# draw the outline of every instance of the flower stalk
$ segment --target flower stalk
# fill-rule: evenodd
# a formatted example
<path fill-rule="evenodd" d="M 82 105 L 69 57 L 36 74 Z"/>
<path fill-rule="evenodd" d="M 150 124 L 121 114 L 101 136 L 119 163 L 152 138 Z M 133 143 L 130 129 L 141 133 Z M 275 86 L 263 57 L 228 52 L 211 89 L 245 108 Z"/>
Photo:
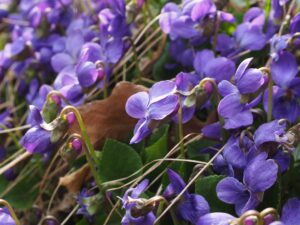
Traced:
<path fill-rule="evenodd" d="M 6 201 L 2 199 L 0 199 L 0 204 L 4 206 L 9 210 L 10 214 L 16 223 L 16 225 L 21 225 L 21 223 L 14 211 L 10 204 Z"/>

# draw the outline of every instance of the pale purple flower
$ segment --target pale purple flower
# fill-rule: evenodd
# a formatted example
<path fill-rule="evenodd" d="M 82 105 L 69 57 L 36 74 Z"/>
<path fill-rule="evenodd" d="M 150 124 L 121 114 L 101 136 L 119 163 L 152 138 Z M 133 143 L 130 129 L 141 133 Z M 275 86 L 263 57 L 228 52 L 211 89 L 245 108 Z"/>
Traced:
<path fill-rule="evenodd" d="M 174 112 L 178 105 L 178 97 L 175 93 L 176 89 L 176 84 L 172 81 L 161 81 L 152 86 L 148 93 L 146 92 L 140 92 L 133 95 L 127 100 L 126 107 L 126 111 L 128 115 L 139 120 L 135 127 L 134 131 L 134 135 L 129 143 L 138 143 L 144 138 L 151 133 L 151 129 L 149 126 L 152 120 L 161 120 L 165 118 L 169 115 Z"/>

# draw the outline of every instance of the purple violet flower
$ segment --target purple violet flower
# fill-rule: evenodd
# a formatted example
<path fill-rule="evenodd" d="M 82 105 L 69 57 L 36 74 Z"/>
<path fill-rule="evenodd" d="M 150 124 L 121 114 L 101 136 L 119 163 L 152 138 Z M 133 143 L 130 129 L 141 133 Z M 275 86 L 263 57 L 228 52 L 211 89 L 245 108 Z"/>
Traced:
<path fill-rule="evenodd" d="M 298 72 L 298 65 L 295 56 L 291 53 L 286 50 L 288 43 L 288 41 L 291 37 L 291 35 L 285 35 L 280 37 L 274 36 L 271 41 L 271 53 L 272 61 L 270 67 L 272 78 L 276 86 L 273 86 L 273 106 L 272 113 L 275 119 L 287 118 L 291 123 L 297 119 L 300 112 L 300 106 L 297 99 L 300 95 L 299 88 L 300 80 L 297 76 Z M 264 95 L 264 107 L 265 111 L 268 111 L 268 88 Z"/>
<path fill-rule="evenodd" d="M 0 225 L 16 225 L 16 222 L 14 220 L 11 216 L 7 208 L 0 208 Z"/>
<path fill-rule="evenodd" d="M 156 218 L 153 212 L 152 211 L 148 212 L 144 215 L 142 215 L 138 217 L 134 217 L 132 214 L 132 210 L 136 207 L 138 207 L 139 201 L 139 197 L 146 189 L 148 185 L 149 181 L 150 180 L 144 180 L 134 188 L 131 188 L 127 190 L 122 198 L 123 207 L 126 211 L 124 216 L 121 221 L 122 225 L 153 225 L 154 222 Z"/>
<path fill-rule="evenodd" d="M 128 115 L 139 120 L 135 127 L 134 131 L 134 135 L 129 143 L 138 143 L 144 138 L 151 133 L 150 123 L 154 120 L 161 120 L 165 118 L 169 115 L 174 112 L 178 105 L 178 97 L 175 93 L 176 89 L 176 84 L 172 81 L 162 81 L 155 84 L 150 88 L 149 93 L 145 92 L 140 92 L 133 95 L 127 100 L 126 107 L 126 111 Z"/>
<path fill-rule="evenodd" d="M 257 147 L 263 147 L 263 144 L 270 143 L 276 143 L 280 144 L 285 142 L 288 141 L 288 137 L 284 134 L 286 134 L 286 122 L 279 122 L 279 120 L 274 120 L 274 121 L 262 124 L 256 130 L 254 134 L 254 140 Z"/>
<path fill-rule="evenodd" d="M 30 111 L 29 122 L 32 126 L 25 134 L 22 138 L 20 142 L 22 146 L 23 146 L 25 150 L 32 154 L 37 153 L 42 154 L 52 150 L 54 146 L 51 142 L 51 132 L 44 129 L 40 126 L 43 122 L 42 116 L 41 115 L 39 109 L 34 106 L 30 105 Z"/>
<path fill-rule="evenodd" d="M 285 225 L 296 225 L 300 220 L 300 201 L 296 198 L 291 198 L 285 203 L 283 207 L 281 216 L 280 221 Z M 275 225 L 273 223 L 269 225 Z"/>
<path fill-rule="evenodd" d="M 295 15 L 291 21 L 290 25 L 290 29 L 291 33 L 295 33 L 300 32 L 300 13 L 296 14 L 298 15 Z"/>
<path fill-rule="evenodd" d="M 235 75 L 235 80 L 236 86 L 226 80 L 221 81 L 218 86 L 219 92 L 224 98 L 220 102 L 218 106 L 218 113 L 225 119 L 224 129 L 233 129 L 245 126 L 251 125 L 253 122 L 253 116 L 250 109 L 259 103 L 262 95 L 259 95 L 253 100 L 249 103 L 242 103 L 242 95 L 254 93 L 264 84 L 264 80 L 262 72 L 260 70 L 251 68 L 247 69 L 252 59 L 253 58 L 248 58 L 241 63 L 237 69 Z"/>
<path fill-rule="evenodd" d="M 209 206 L 206 200 L 200 195 L 194 194 L 190 194 L 187 190 L 183 195 L 181 201 L 177 204 L 176 213 L 180 219 L 191 222 L 192 224 L 196 224 L 199 218 L 209 212 L 210 210 Z M 174 171 L 170 169 L 169 168 L 167 172 L 169 177 L 170 183 L 166 188 L 166 189 L 163 195 L 168 199 L 179 194 L 185 187 L 186 185 L 185 183 L 179 175 Z"/>
<path fill-rule="evenodd" d="M 220 212 L 215 212 L 213 213 L 209 213 L 201 217 L 200 218 L 197 222 L 196 225 L 231 225 L 229 224 L 237 218 L 229 214 Z"/>
<path fill-rule="evenodd" d="M 235 205 L 236 214 L 240 215 L 247 211 L 255 208 L 263 199 L 263 192 L 270 188 L 275 182 L 277 178 L 278 167 L 276 163 L 271 159 L 267 159 L 267 153 L 261 153 L 250 161 L 244 171 L 243 176 L 243 183 L 232 177 L 225 178 L 219 182 L 216 189 L 218 197 L 223 201 L 227 203 Z"/>
<path fill-rule="evenodd" d="M 196 71 L 202 78 L 207 77 L 214 78 L 218 84 L 220 82 L 223 80 L 230 80 L 230 79 L 233 75 L 235 70 L 235 66 L 234 62 L 230 60 L 225 57 L 215 57 L 213 51 L 209 50 L 203 50 L 201 51 L 196 53 L 194 60 L 194 64 L 193 64 Z"/>

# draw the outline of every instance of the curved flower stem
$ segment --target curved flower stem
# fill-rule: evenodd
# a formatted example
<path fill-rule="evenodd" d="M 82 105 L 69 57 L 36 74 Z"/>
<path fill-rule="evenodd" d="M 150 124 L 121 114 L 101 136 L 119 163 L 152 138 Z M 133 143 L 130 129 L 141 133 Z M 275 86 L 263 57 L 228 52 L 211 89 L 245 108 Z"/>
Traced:
<path fill-rule="evenodd" d="M 182 113 L 182 102 L 180 96 L 178 100 L 179 102 L 178 119 L 178 132 L 180 144 L 180 154 L 183 159 L 185 158 L 185 153 L 183 139 L 183 130 Z"/>
<path fill-rule="evenodd" d="M 51 97 L 51 96 L 56 95 L 65 101 L 66 104 L 70 105 L 70 103 L 66 97 L 62 95 L 59 91 L 53 90 L 49 92 L 46 98 L 46 101 L 49 101 Z"/>
<path fill-rule="evenodd" d="M 273 103 L 273 83 L 272 79 L 270 79 L 268 85 L 268 108 L 267 117 L 267 121 L 271 121 L 272 119 Z"/>
<path fill-rule="evenodd" d="M 94 162 L 98 162 L 96 154 L 93 146 L 88 135 L 87 130 L 85 126 L 82 118 L 79 111 L 75 107 L 71 106 L 66 106 L 61 112 L 61 116 L 63 116 L 68 112 L 73 112 L 75 115 L 78 122 L 79 126 L 81 130 L 82 135 L 81 139 L 83 140 L 86 147 L 86 151 L 84 151 L 89 165 L 90 165 L 91 171 L 93 175 L 99 189 L 103 188 L 102 187 L 102 183 L 98 174 L 95 168 Z"/>
<path fill-rule="evenodd" d="M 220 26 L 221 21 L 220 20 L 220 11 L 217 11 L 216 19 L 215 24 L 215 30 L 213 38 L 213 51 L 216 52 L 218 37 L 218 33 Z"/>
<path fill-rule="evenodd" d="M 15 213 L 13 209 L 10 204 L 6 201 L 2 199 L 0 199 L 0 204 L 3 205 L 9 210 L 10 214 L 16 223 L 16 225 L 21 225 L 21 223 Z"/>
<path fill-rule="evenodd" d="M 272 119 L 273 103 L 273 82 L 271 73 L 269 68 L 265 67 L 263 67 L 259 69 L 264 73 L 267 74 L 269 80 L 268 83 L 268 104 L 267 117 L 267 121 L 271 121 Z"/>
<path fill-rule="evenodd" d="M 108 95 L 107 90 L 107 81 L 106 74 L 103 78 L 103 97 L 106 98 L 107 98 Z"/>
<path fill-rule="evenodd" d="M 86 145 L 87 149 L 91 155 L 93 159 L 97 162 L 97 159 L 93 145 L 92 145 L 85 126 L 82 118 L 80 113 L 77 108 L 76 108 L 73 106 L 66 106 L 61 112 L 61 116 L 65 115 L 68 112 L 73 112 L 75 115 L 79 125 L 80 129 L 81 129 L 82 137 Z"/>

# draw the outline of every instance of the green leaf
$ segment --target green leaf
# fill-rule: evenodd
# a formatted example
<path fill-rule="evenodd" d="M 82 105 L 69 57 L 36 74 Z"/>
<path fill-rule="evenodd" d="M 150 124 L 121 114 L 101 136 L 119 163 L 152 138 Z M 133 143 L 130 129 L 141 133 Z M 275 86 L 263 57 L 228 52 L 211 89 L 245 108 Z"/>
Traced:
<path fill-rule="evenodd" d="M 145 148 L 143 153 L 146 163 L 150 162 L 156 159 L 162 158 L 167 154 L 168 146 L 168 142 L 167 137 L 168 139 L 168 133 L 169 125 L 163 125 L 159 130 L 152 135 L 149 142 L 150 144 L 149 146 Z"/>
<path fill-rule="evenodd" d="M 154 65 L 153 68 L 153 78 L 158 81 L 163 80 L 170 79 L 174 77 L 174 75 L 181 71 L 180 69 L 177 65 L 176 68 L 168 69 L 167 69 L 165 64 L 172 63 L 174 64 L 174 61 L 172 61 L 171 57 L 169 54 L 169 45 L 167 44 L 161 56 Z"/>
<path fill-rule="evenodd" d="M 78 225 L 89 225 L 90 224 L 86 218 L 81 219 L 78 223 L 75 224 Z"/>
<path fill-rule="evenodd" d="M 295 161 L 299 161 L 300 159 L 300 145 L 297 145 L 297 147 L 293 152 L 293 156 Z"/>
<path fill-rule="evenodd" d="M 100 163 L 99 167 L 100 173 L 101 178 L 105 181 L 109 181 L 121 178 L 126 177 L 134 173 L 142 167 L 142 162 L 140 157 L 135 150 L 131 147 L 125 144 L 111 139 L 107 139 L 103 148 L 103 154 Z M 139 173 L 135 177 L 141 174 Z"/>
<path fill-rule="evenodd" d="M 208 161 L 209 159 L 209 155 L 201 152 L 201 149 L 203 149 L 209 146 L 213 146 L 217 143 L 216 141 L 208 140 L 199 140 L 201 141 L 196 141 L 191 143 L 187 145 L 187 154 L 189 158 L 194 159 L 200 160 L 203 161 Z"/>
<path fill-rule="evenodd" d="M 220 180 L 221 180 L 226 176 L 216 175 L 210 175 L 212 176 L 202 177 L 197 180 L 195 184 L 195 189 L 196 193 L 201 195 L 206 199 L 210 206 L 211 212 L 226 212 L 232 214 L 234 214 L 234 209 L 233 205 L 230 205 L 223 202 L 217 197 L 216 191 L 216 187 Z"/>
<path fill-rule="evenodd" d="M 33 191 L 32 192 L 32 187 L 39 181 L 39 177 L 37 176 L 33 176 L 24 179 L 19 182 L 8 194 L 4 196 L 4 199 L 10 203 L 12 207 L 17 209 L 24 210 L 30 208 L 33 204 L 37 196 L 38 192 L 37 188 Z"/>

